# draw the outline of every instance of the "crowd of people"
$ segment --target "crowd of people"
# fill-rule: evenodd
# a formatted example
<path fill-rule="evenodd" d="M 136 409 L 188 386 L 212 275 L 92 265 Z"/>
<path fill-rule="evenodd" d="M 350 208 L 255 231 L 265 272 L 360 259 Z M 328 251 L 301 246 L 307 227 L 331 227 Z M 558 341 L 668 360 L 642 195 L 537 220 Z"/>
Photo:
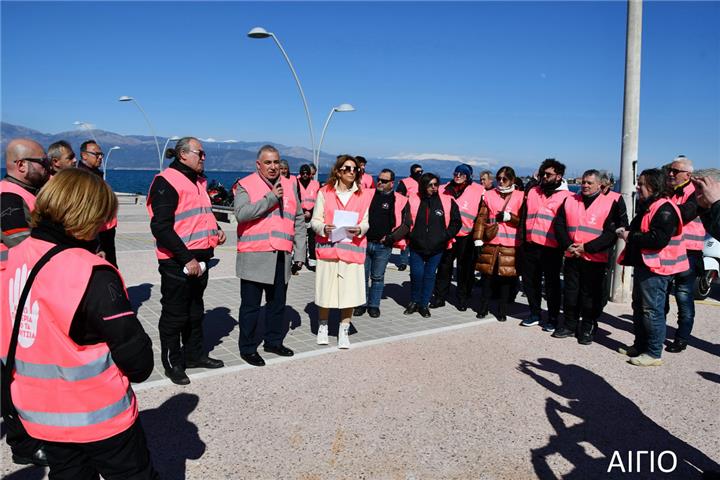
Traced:
<path fill-rule="evenodd" d="M 366 158 L 340 154 L 323 186 L 318 183 L 314 165 L 302 165 L 296 178 L 275 147 L 265 144 L 257 154 L 256 171 L 235 184 L 234 214 L 237 220 L 237 275 L 240 280 L 239 349 L 242 359 L 255 367 L 266 364 L 258 349 L 281 357 L 295 354 L 283 344 L 289 328 L 285 312 L 288 282 L 302 267 L 314 271 L 318 345 L 329 345 L 329 311 L 339 309 L 338 349 L 349 349 L 352 317 L 380 317 L 385 274 L 393 249 L 399 249 L 398 270 L 410 269 L 410 299 L 403 314 L 431 317 L 431 311 L 449 307 L 453 271 L 456 281 L 454 305 L 460 311 L 473 310 L 480 319 L 493 313 L 499 322 L 508 320 L 508 308 L 521 289 L 527 297 L 530 313 L 519 324 L 527 328 L 539 325 L 556 339 L 575 338 L 580 344 L 591 345 L 609 294 L 608 275 L 618 237 L 625 242 L 617 263 L 634 268 L 632 303 L 635 343 L 620 349 L 637 366 L 660 366 L 672 283 L 679 308 L 678 329 L 667 352 L 680 353 L 688 347 L 694 320 L 692 285 L 702 266 L 702 247 L 706 232 L 720 239 L 720 183 L 709 177 L 694 177 L 691 159 L 679 155 L 666 169 L 645 169 L 638 177 L 636 216 L 629 220 L 624 198 L 613 190 L 610 178 L 593 168 L 584 172 L 579 193 L 568 191 L 564 165 L 553 158 L 542 162 L 535 178 L 524 187 L 512 166 L 481 172 L 476 183 L 471 165 L 458 164 L 449 183 L 414 163 L 408 177 L 396 182 L 396 173 L 385 167 L 373 178 L 365 172 Z M 50 465 L 52 478 L 157 478 L 148 453 L 131 384 L 147 379 L 153 368 L 152 344 L 133 311 L 117 264 L 114 243 L 118 200 L 102 178 L 103 151 L 95 141 L 83 142 L 79 162 L 67 141 L 44 147 L 29 138 L 9 141 L 6 154 L 7 175 L 0 183 L 2 207 L 2 248 L 0 252 L 0 282 L 11 300 L 0 314 L 4 422 L 15 463 Z M 154 178 L 146 200 L 161 280 L 160 348 L 165 375 L 176 385 L 189 385 L 188 369 L 224 367 L 203 349 L 204 293 L 215 248 L 227 240 L 213 213 L 204 172 L 205 152 L 199 138 L 184 137 L 164 153 L 173 162 Z M 256 336 L 263 293 L 266 307 L 264 337 Z M 542 317 L 543 290 L 548 312 Z"/>

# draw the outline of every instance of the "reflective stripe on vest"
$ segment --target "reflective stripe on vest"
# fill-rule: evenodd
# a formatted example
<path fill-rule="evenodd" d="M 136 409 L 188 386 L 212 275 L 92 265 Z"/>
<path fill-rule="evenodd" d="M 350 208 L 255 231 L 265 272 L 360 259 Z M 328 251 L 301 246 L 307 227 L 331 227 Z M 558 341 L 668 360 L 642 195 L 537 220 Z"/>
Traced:
<path fill-rule="evenodd" d="M 303 187 L 302 183 L 298 182 L 299 193 L 301 205 L 301 209 L 308 211 L 313 209 L 315 205 L 318 192 L 320 187 L 319 183 L 315 180 L 311 180 L 308 184 L 307 188 Z"/>
<path fill-rule="evenodd" d="M 683 225 L 683 239 L 686 250 L 693 250 L 702 251 L 704 247 L 706 232 L 702 222 L 698 216 Z M 682 196 L 675 194 L 672 198 L 673 202 L 678 206 L 682 205 L 688 201 L 690 197 L 696 192 L 695 185 L 690 182 L 683 186 L 683 194 Z"/>
<path fill-rule="evenodd" d="M 462 193 L 455 201 L 458 206 L 461 218 L 462 226 L 456 237 L 463 237 L 468 235 L 472 232 L 477 215 L 479 210 L 480 202 L 485 191 L 481 185 L 473 183 L 465 188 Z M 441 196 L 448 196 L 453 197 L 445 192 L 450 183 L 443 185 Z"/>
<path fill-rule="evenodd" d="M 36 197 L 34 195 L 18 185 L 5 179 L 0 182 L 0 193 L 13 193 L 21 197 L 27 206 L 30 213 L 32 213 L 34 209 Z M 7 260 L 9 247 L 0 241 L 0 270 L 5 269 L 5 263 Z M 16 235 L 28 236 L 28 230 L 24 230 Z"/>
<path fill-rule="evenodd" d="M 366 236 L 355 236 L 348 242 L 330 242 L 328 237 L 316 235 L 316 255 L 318 259 L 331 261 L 335 260 L 364 265 L 367 240 Z M 351 195 L 346 205 L 342 205 L 333 188 L 325 186 L 318 192 L 323 198 L 323 221 L 324 225 L 333 224 L 334 212 L 338 210 L 358 212 L 358 224 L 361 222 L 367 212 L 374 195 L 374 189 L 364 189 Z"/>
<path fill-rule="evenodd" d="M 558 245 L 554 232 L 554 227 L 553 223 L 558 210 L 567 197 L 574 195 L 567 190 L 557 190 L 548 197 L 544 196 L 539 186 L 531 188 L 528 193 L 526 203 L 527 207 L 526 230 L 526 240 L 541 245 L 557 249 Z"/>
<path fill-rule="evenodd" d="M 644 264 L 654 273 L 660 275 L 671 275 L 687 271 L 689 267 L 683 235 L 683 228 L 682 221 L 680 221 L 676 232 L 667 246 L 659 250 L 641 249 L 641 254 Z M 650 227 L 651 221 L 658 209 L 665 204 L 670 204 L 675 211 L 679 219 L 681 219 L 680 211 L 677 206 L 673 202 L 666 198 L 662 198 L 653 202 L 643 216 L 641 222 L 641 232 L 645 233 L 650 231 Z"/>
<path fill-rule="evenodd" d="M 71 248 L 57 254 L 38 274 L 28 297 L 30 304 L 26 306 L 22 316 L 11 395 L 21 421 L 30 436 L 41 440 L 76 443 L 87 443 L 105 439 L 127 430 L 137 419 L 137 405 L 128 379 L 113 362 L 109 348 L 106 343 L 79 346 L 70 337 L 70 328 L 95 267 L 113 268 L 108 262 L 83 249 Z M 15 288 L 14 281 L 25 276 L 53 244 L 31 237 L 13 249 L 6 271 L 0 272 L 0 282 L 7 291 Z M 15 314 L 11 308 L 2 308 L 0 312 L 1 355 L 6 355 Z"/>
<path fill-rule="evenodd" d="M 599 193 L 586 211 L 581 192 L 567 198 L 564 203 L 567 229 L 571 242 L 585 244 L 599 237 L 603 232 L 603 226 L 615 202 L 615 198 Z M 609 259 L 608 249 L 601 252 L 591 253 L 584 252 L 581 256 L 583 260 L 594 262 L 607 263 Z M 566 252 L 565 257 L 573 256 Z"/>
<path fill-rule="evenodd" d="M 215 248 L 219 241 L 218 237 L 219 233 L 216 220 L 213 213 L 210 199 L 207 193 L 207 181 L 199 175 L 195 184 L 179 170 L 172 168 L 168 168 L 154 178 L 162 177 L 175 189 L 178 195 L 178 203 L 174 212 L 174 224 L 173 229 L 180 239 L 189 250 Z M 172 252 L 162 246 L 156 245 L 156 255 L 158 259 L 168 259 L 173 257 Z M 150 193 L 148 195 L 147 208 L 152 220 L 154 214 L 152 210 Z"/>
<path fill-rule="evenodd" d="M 293 242 L 295 230 L 295 221 L 298 205 L 297 191 L 291 180 L 280 176 L 279 180 L 283 189 L 283 195 L 282 200 L 283 210 L 281 215 L 279 202 L 259 218 L 248 222 L 238 223 L 237 228 L 237 252 L 267 252 L 278 251 L 291 252 L 293 248 Z M 240 179 L 239 184 L 246 192 L 252 205 L 265 197 L 271 190 L 269 185 L 257 172 Z"/>
<path fill-rule="evenodd" d="M 404 208 L 408 202 L 408 198 L 394 191 L 395 201 L 394 213 L 395 225 L 395 229 L 399 228 L 402 224 L 402 212 Z M 407 247 L 407 238 L 402 238 L 393 244 L 393 247 L 403 250 Z"/>
<path fill-rule="evenodd" d="M 503 208 L 506 200 L 495 188 L 484 193 L 484 201 L 488 209 L 488 215 L 489 223 L 495 223 L 495 219 L 498 213 L 502 211 L 506 211 L 519 216 L 524 198 L 523 192 L 516 189 L 511 193 L 511 197 L 504 209 Z M 517 233 L 517 227 L 512 227 L 508 222 L 499 222 L 497 234 L 488 244 L 495 245 L 500 245 L 508 247 L 517 247 L 520 243 L 520 239 Z"/>

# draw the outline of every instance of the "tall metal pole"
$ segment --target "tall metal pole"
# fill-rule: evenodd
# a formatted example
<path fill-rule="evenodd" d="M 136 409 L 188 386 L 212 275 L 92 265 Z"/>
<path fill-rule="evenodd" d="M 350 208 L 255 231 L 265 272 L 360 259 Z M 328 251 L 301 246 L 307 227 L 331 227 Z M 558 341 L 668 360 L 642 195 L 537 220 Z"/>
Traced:
<path fill-rule="evenodd" d="M 636 168 L 638 155 L 639 110 L 640 105 L 641 52 L 642 30 L 642 0 L 628 0 L 626 43 L 625 87 L 624 98 L 623 128 L 620 177 L 621 193 L 627 207 L 629 220 L 633 218 L 635 209 Z M 623 267 L 614 262 L 612 302 L 628 302 L 631 297 L 631 275 L 632 271 L 631 267 Z M 626 244 L 623 240 L 618 240 L 616 248 L 615 260 Z"/>
<path fill-rule="evenodd" d="M 154 128 L 149 118 L 144 110 L 136 99 L 132 97 L 126 96 L 121 96 L 118 100 L 121 102 L 130 102 L 134 103 L 144 117 L 154 138 L 160 167 L 160 171 L 162 171 L 162 167 L 163 157 L 160 148 L 157 136 Z"/>

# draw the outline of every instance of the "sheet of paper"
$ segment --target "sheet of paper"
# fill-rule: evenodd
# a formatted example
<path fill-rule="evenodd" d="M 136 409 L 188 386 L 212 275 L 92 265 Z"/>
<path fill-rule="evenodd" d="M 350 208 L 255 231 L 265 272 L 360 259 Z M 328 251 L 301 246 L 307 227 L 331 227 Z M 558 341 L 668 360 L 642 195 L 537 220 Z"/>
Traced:
<path fill-rule="evenodd" d="M 341 227 L 333 229 L 331 232 L 330 239 L 331 242 L 347 242 L 351 240 L 348 237 L 347 227 Z"/>
<path fill-rule="evenodd" d="M 352 211 L 339 210 L 335 210 L 333 218 L 333 223 L 337 228 L 342 227 L 357 226 L 359 216 L 358 212 Z"/>

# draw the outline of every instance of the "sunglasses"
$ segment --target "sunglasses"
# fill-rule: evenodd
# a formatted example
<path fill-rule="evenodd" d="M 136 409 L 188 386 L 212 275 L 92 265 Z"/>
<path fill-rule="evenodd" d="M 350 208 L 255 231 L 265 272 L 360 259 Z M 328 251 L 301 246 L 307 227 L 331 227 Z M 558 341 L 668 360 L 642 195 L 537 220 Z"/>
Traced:
<path fill-rule="evenodd" d="M 436 188 L 438 187 L 438 183 L 436 182 L 430 182 L 428 185 L 428 187 L 432 187 Z"/>
<path fill-rule="evenodd" d="M 542 177 L 551 177 L 557 175 L 557 174 L 552 172 L 546 171 L 542 173 Z"/>
<path fill-rule="evenodd" d="M 47 169 L 50 165 L 50 162 L 47 156 L 42 158 L 24 158 L 16 160 L 16 163 L 21 161 L 40 164 L 42 166 Z"/>
<path fill-rule="evenodd" d="M 688 173 L 690 172 L 686 170 L 682 170 L 675 168 L 670 168 L 669 170 L 668 168 L 668 173 L 673 175 L 677 175 L 680 173 Z"/>
<path fill-rule="evenodd" d="M 507 177 L 498 177 L 495 179 L 499 182 L 504 182 L 509 181 L 511 180 Z"/>
<path fill-rule="evenodd" d="M 342 167 L 339 170 L 344 173 L 354 173 L 359 169 L 355 166 L 350 165 L 346 165 Z"/>
<path fill-rule="evenodd" d="M 453 176 L 455 177 L 466 176 L 468 175 L 466 173 L 458 172 L 454 172 Z"/>
<path fill-rule="evenodd" d="M 377 184 L 379 185 L 389 183 L 393 181 L 390 179 L 386 179 L 378 178 L 377 180 Z"/>
<path fill-rule="evenodd" d="M 420 169 L 413 171 L 413 175 L 420 175 L 424 173 L 425 172 L 421 169 Z"/>
<path fill-rule="evenodd" d="M 104 157 L 104 153 L 102 152 L 85 151 L 85 153 L 90 154 L 98 158 Z"/>
<path fill-rule="evenodd" d="M 206 152 L 203 150 L 189 150 L 189 152 L 197 154 L 199 158 L 205 158 L 206 156 Z"/>

